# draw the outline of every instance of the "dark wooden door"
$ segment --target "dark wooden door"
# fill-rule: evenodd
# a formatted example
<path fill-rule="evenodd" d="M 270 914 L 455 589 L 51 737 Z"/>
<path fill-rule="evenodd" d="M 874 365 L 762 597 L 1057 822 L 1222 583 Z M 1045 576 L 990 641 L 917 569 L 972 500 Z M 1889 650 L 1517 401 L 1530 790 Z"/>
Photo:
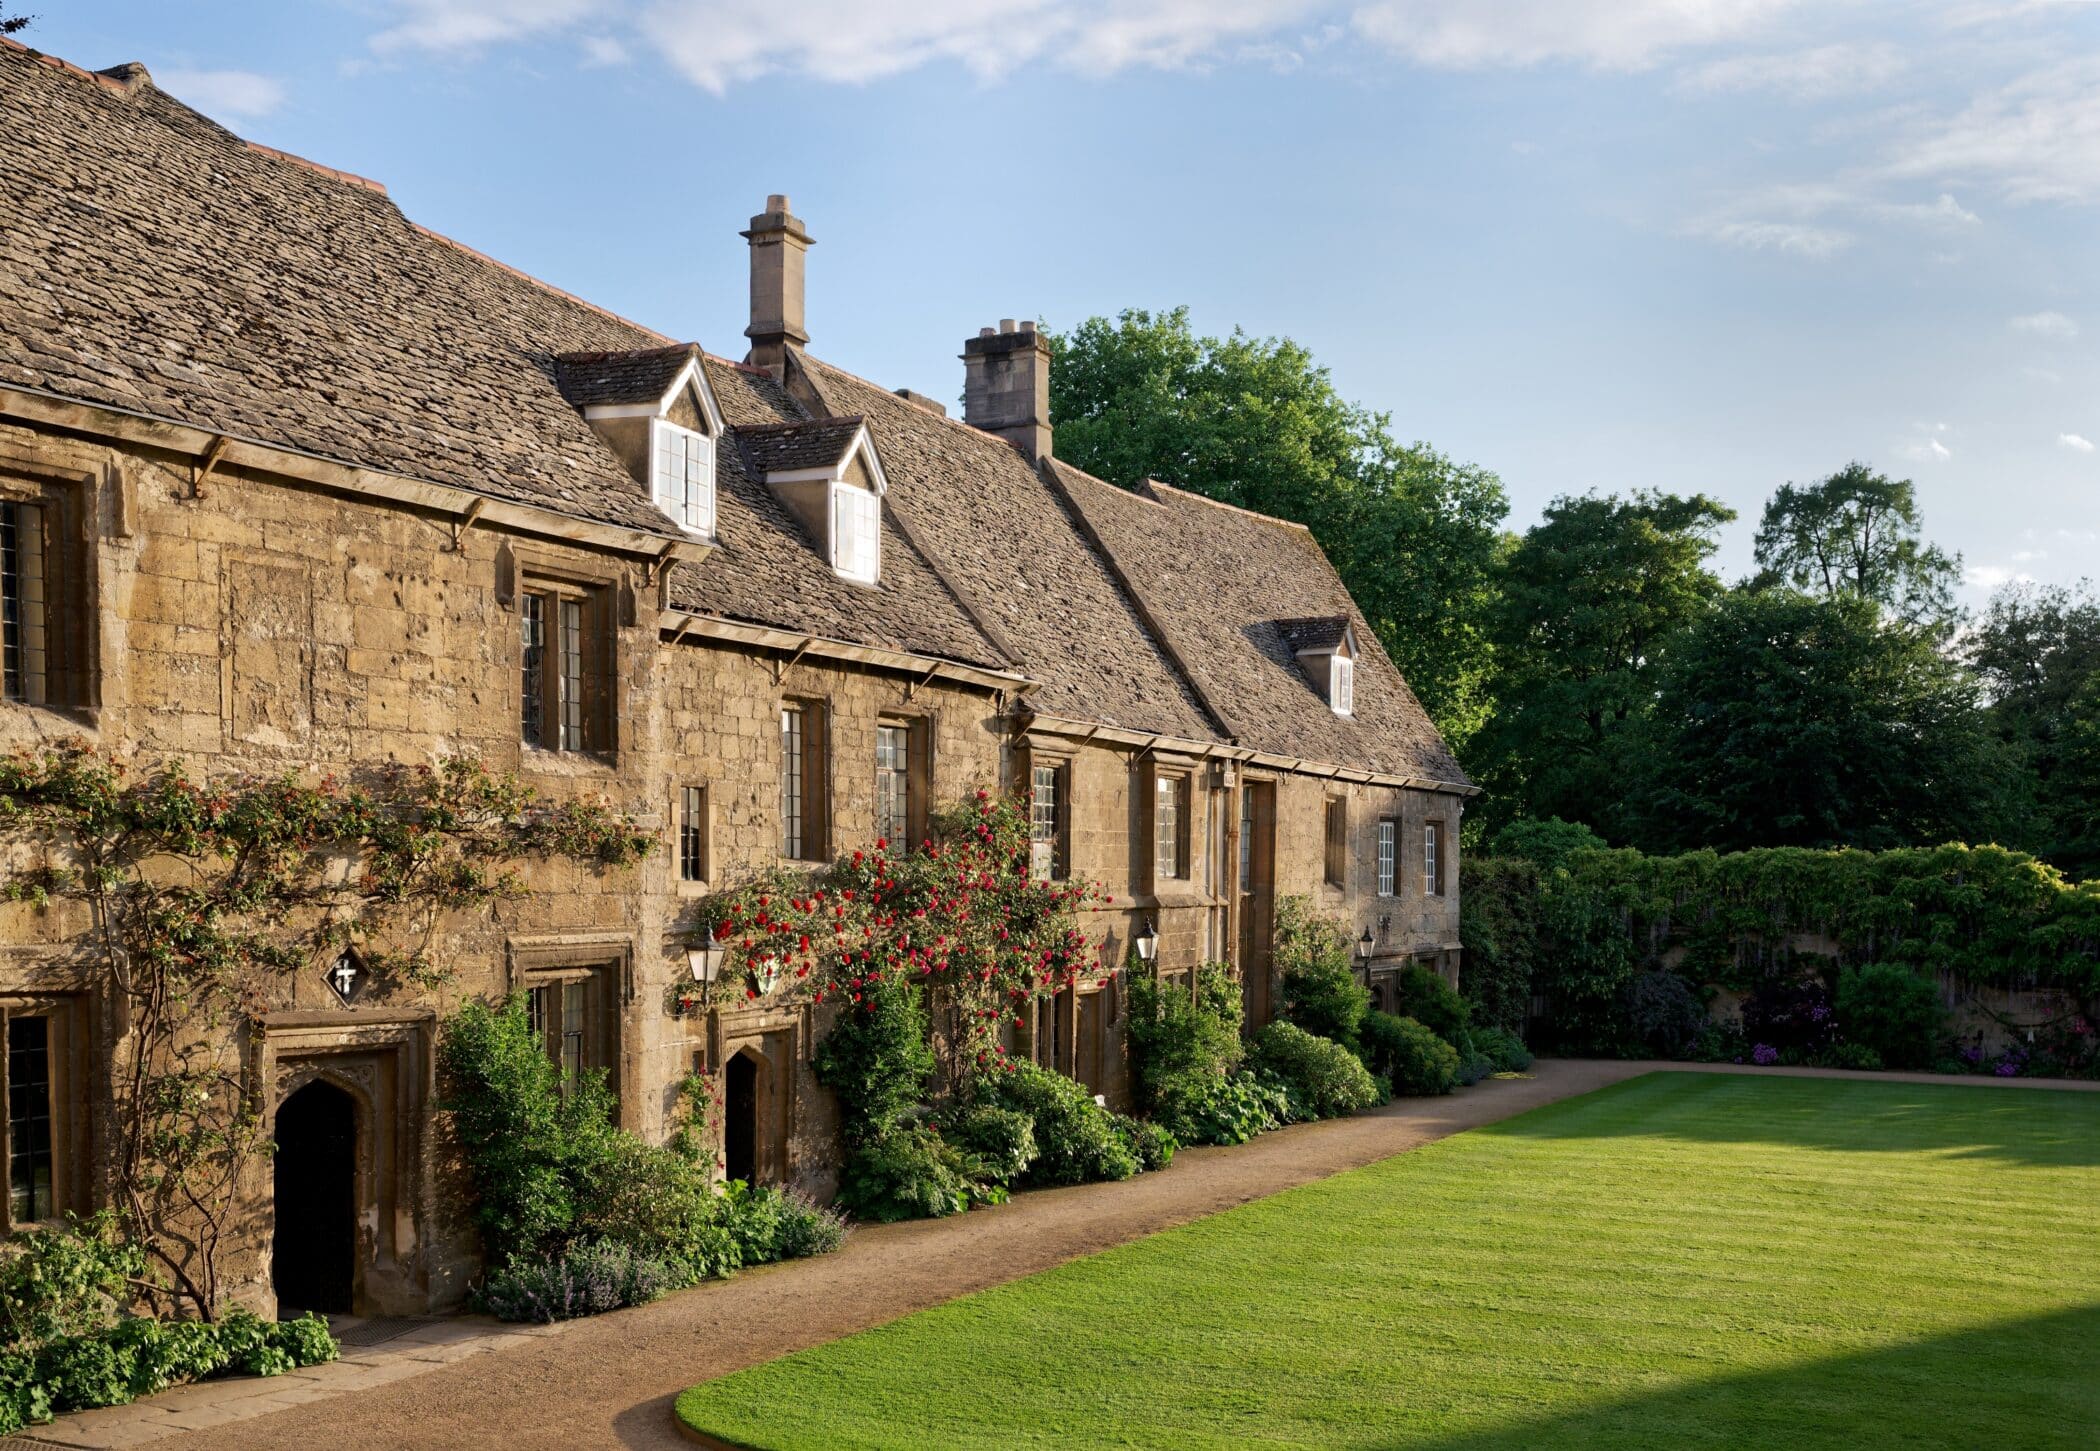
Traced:
<path fill-rule="evenodd" d="M 356 1254 L 357 1171 L 356 1152 L 356 1103 L 346 1091 L 319 1079 L 300 1088 L 283 1102 L 276 1115 L 273 1169 L 275 1193 L 273 1280 L 281 1315 L 297 1310 L 347 1314 L 353 1307 Z"/>
<path fill-rule="evenodd" d="M 1239 931 L 1238 960 L 1243 982 L 1243 1003 L 1249 1028 L 1268 1022 L 1273 1013 L 1271 969 L 1274 922 L 1275 876 L 1276 786 L 1271 782 L 1249 781 L 1241 786 L 1241 858 L 1239 862 Z"/>

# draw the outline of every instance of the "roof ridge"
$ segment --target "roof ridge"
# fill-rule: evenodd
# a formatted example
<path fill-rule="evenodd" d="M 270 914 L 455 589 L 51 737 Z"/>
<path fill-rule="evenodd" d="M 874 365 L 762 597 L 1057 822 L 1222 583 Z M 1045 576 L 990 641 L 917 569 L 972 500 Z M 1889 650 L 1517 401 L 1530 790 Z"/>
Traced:
<path fill-rule="evenodd" d="M 381 182 L 247 139 L 240 138 L 248 150 L 302 167 L 339 182 L 369 190 L 383 197 L 388 196 L 387 187 Z"/>
<path fill-rule="evenodd" d="M 94 83 L 114 94 L 128 96 L 133 94 L 141 83 L 150 79 L 150 74 L 141 62 L 127 62 L 107 69 L 111 71 L 124 70 L 128 76 L 120 76 L 101 71 L 93 71 L 60 57 L 42 51 L 8 37 L 0 36 L 0 48 L 21 52 L 35 62 Z"/>
<path fill-rule="evenodd" d="M 1065 460 L 1056 458 L 1053 454 L 1048 461 L 1062 473 L 1102 489 L 1109 490 L 1134 502 L 1139 502 L 1151 507 L 1164 509 L 1168 507 L 1164 502 L 1147 496 L 1135 489 L 1123 487 L 1077 467 Z"/>
<path fill-rule="evenodd" d="M 1220 509 L 1240 514 L 1264 523 L 1295 529 L 1310 536 L 1312 532 L 1308 526 L 1301 522 L 1267 514 L 1241 506 L 1234 505 L 1210 497 L 1195 491 L 1171 485 L 1149 476 L 1143 482 L 1146 488 L 1161 490 Z"/>
<path fill-rule="evenodd" d="M 799 420 L 789 420 L 773 423 L 751 424 L 731 424 L 732 429 L 740 434 L 801 429 L 825 425 L 861 424 L 865 422 L 865 414 L 827 415 Z"/>
<path fill-rule="evenodd" d="M 862 386 L 874 389 L 902 405 L 911 407 L 924 416 L 969 432 L 978 438 L 1007 445 L 1019 453 L 1019 447 L 965 420 L 934 412 L 899 396 L 895 389 L 809 354 L 804 350 L 801 355 L 805 360 Z"/>
<path fill-rule="evenodd" d="M 586 363 L 609 361 L 622 358 L 678 352 L 693 352 L 700 351 L 697 344 L 690 342 L 675 342 L 665 345 L 647 348 L 578 350 L 554 355 L 556 361 L 581 364 Z"/>
<path fill-rule="evenodd" d="M 433 240 L 500 270 L 544 291 L 563 298 L 611 320 L 661 340 L 666 347 L 676 347 L 679 341 L 665 334 L 634 321 L 467 245 L 408 218 L 403 218 L 412 229 Z M 653 351 L 657 349 L 638 349 L 634 351 Z"/>

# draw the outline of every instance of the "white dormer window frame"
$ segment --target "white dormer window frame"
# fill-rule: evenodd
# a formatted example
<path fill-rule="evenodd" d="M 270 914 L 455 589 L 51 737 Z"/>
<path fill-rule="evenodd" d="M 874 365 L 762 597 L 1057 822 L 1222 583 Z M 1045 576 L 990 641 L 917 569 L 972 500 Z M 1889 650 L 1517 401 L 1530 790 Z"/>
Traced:
<path fill-rule="evenodd" d="M 650 433 L 646 480 L 652 502 L 688 534 L 713 541 L 717 516 L 717 446 L 725 434 L 725 422 L 697 355 L 689 358 L 660 398 L 654 402 L 589 405 L 583 411 L 588 421 L 649 419 Z M 668 415 L 680 398 L 689 392 L 704 429 L 696 431 L 670 421 Z M 666 463 L 666 445 L 674 436 L 685 440 L 675 490 Z M 693 476 L 692 459 L 701 460 L 698 479 Z M 693 440 L 703 446 L 693 449 Z"/>
<path fill-rule="evenodd" d="M 872 585 L 879 581 L 881 552 L 881 500 L 878 493 L 841 480 L 832 482 L 829 502 L 831 525 L 831 565 L 840 578 L 853 582 Z"/>
<path fill-rule="evenodd" d="M 1346 717 L 1353 715 L 1353 659 L 1338 650 L 1331 658 L 1330 671 L 1329 704 L 1336 715 Z"/>
<path fill-rule="evenodd" d="M 703 539 L 715 536 L 715 449 L 712 437 L 659 417 L 651 423 L 650 475 L 656 504 L 687 532 Z"/>
<path fill-rule="evenodd" d="M 766 482 L 777 489 L 797 489 L 824 484 L 821 546 L 835 575 L 848 582 L 872 586 L 880 583 L 882 510 L 888 482 L 864 423 L 845 447 L 836 463 L 825 467 L 768 472 Z M 873 488 L 863 487 L 846 477 L 856 457 L 864 461 Z M 814 534 L 820 527 L 815 517 L 805 516 L 805 524 Z"/>

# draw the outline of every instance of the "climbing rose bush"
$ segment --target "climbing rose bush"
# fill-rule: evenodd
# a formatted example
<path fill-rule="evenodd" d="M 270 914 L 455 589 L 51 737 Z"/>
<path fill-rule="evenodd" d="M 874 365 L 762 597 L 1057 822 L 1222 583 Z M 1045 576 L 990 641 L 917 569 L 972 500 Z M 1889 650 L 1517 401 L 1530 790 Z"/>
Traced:
<path fill-rule="evenodd" d="M 1096 886 L 1050 882 L 1032 877 L 1027 798 L 982 791 L 935 814 L 927 840 L 913 852 L 886 840 L 843 854 L 828 866 L 804 873 L 774 872 L 710 902 L 700 932 L 718 923 L 730 944 L 721 982 L 752 999 L 770 991 L 779 998 L 854 1007 L 886 985 L 905 984 L 921 990 L 932 1008 L 932 1040 L 951 1081 L 976 1073 L 1012 1071 L 1002 1038 L 1005 1027 L 1024 1023 L 1027 1000 L 1103 977 L 1102 959 L 1076 925 L 1080 908 L 1113 900 Z"/>

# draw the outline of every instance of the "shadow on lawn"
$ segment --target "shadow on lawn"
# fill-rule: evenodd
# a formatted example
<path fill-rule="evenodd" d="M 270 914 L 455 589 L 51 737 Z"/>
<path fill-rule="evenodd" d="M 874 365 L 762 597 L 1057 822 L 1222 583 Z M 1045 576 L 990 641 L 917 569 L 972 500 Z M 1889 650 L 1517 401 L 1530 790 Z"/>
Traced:
<path fill-rule="evenodd" d="M 1891 1348 L 1690 1386 L 1503 1428 L 1438 1440 L 1353 1443 L 1382 1451 L 1600 1451 L 1604 1448 L 1834 1448 L 2091 1448 L 2100 1443 L 2100 1304 Z"/>
<path fill-rule="evenodd" d="M 2100 1167 L 2100 1095 L 2059 1090 L 1897 1083 L 1868 1077 L 1833 1079 L 1675 1073 L 1655 1072 L 1482 1128 L 1480 1134 L 1549 1139 L 1648 1137 L 1714 1143 L 1771 1143 L 1825 1150 L 1942 1153 L 2027 1166 Z"/>

